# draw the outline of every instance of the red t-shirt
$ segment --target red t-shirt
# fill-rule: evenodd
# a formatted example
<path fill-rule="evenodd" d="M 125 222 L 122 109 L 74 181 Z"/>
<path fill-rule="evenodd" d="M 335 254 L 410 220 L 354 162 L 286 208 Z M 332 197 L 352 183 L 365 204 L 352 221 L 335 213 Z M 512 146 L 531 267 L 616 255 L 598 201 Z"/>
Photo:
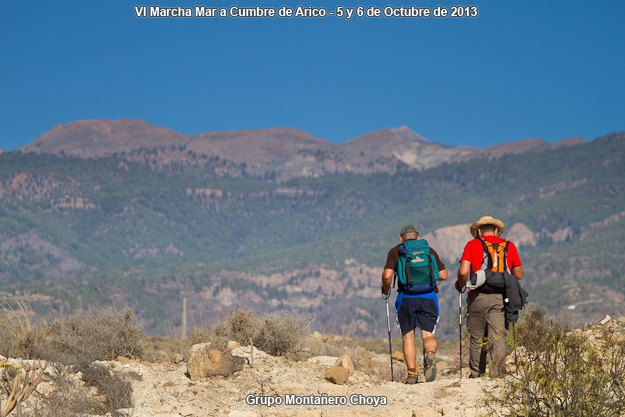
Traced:
<path fill-rule="evenodd" d="M 478 239 L 470 240 L 465 247 L 460 262 L 466 260 L 471 262 L 471 272 L 473 273 L 481 269 L 484 252 L 482 242 Z M 522 265 L 515 245 L 511 242 L 509 242 L 507 252 L 507 262 L 510 270 L 514 267 Z M 492 243 L 501 243 L 504 239 L 494 236 L 484 236 L 484 239 Z"/>

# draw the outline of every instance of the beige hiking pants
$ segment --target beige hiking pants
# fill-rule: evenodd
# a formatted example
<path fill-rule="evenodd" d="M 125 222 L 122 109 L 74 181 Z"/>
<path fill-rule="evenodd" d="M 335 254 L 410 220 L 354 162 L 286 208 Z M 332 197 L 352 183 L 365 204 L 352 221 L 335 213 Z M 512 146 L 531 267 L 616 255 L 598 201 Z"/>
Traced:
<path fill-rule="evenodd" d="M 490 373 L 494 376 L 502 376 L 505 369 L 505 358 L 506 354 L 505 339 L 506 335 L 504 303 L 502 294 L 483 294 L 478 292 L 469 296 L 467 309 L 468 315 L 467 323 L 470 337 L 470 355 L 469 364 L 472 378 L 485 374 L 487 353 L 489 357 Z"/>

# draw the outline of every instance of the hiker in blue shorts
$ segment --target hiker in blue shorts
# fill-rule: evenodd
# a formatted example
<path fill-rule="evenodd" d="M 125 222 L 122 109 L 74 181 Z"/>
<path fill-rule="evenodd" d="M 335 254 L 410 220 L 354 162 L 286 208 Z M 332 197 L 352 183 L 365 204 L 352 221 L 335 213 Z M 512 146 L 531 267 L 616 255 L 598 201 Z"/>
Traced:
<path fill-rule="evenodd" d="M 437 340 L 435 336 L 435 331 L 439 316 L 436 281 L 447 279 L 447 271 L 435 250 L 430 247 L 424 239 L 419 239 L 419 233 L 416 227 L 412 225 L 407 225 L 401 229 L 399 238 L 401 242 L 389 251 L 382 276 L 382 292 L 385 296 L 389 294 L 394 275 L 397 274 L 398 282 L 398 296 L 395 304 L 397 313 L 397 318 L 402 335 L 403 349 L 404 356 L 408 370 L 408 376 L 405 383 L 410 384 L 417 383 L 415 335 L 415 329 L 420 328 L 423 345 L 424 359 L 424 375 L 427 382 L 433 381 L 436 376 L 436 360 Z"/>

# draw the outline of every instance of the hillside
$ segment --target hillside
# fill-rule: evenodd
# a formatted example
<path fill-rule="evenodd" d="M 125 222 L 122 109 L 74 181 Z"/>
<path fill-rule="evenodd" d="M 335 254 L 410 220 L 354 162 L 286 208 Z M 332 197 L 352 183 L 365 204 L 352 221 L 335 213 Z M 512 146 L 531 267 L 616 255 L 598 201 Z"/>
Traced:
<path fill-rule="evenodd" d="M 42 312 L 58 309 L 70 310 L 85 304 L 114 302 L 138 307 L 153 332 L 165 334 L 178 326 L 183 297 L 187 298 L 193 321 L 210 321 L 237 304 L 249 304 L 262 311 L 289 309 L 314 314 L 319 328 L 337 330 L 349 335 L 383 335 L 386 327 L 384 305 L 378 294 L 381 269 L 388 249 L 395 244 L 402 225 L 414 222 L 442 255 L 453 278 L 470 223 L 486 213 L 505 220 L 508 236 L 518 243 L 526 271 L 525 285 L 530 291 L 532 301 L 581 321 L 620 311 L 625 300 L 622 254 L 625 250 L 625 192 L 624 133 L 617 133 L 590 142 L 568 141 L 558 145 L 507 145 L 512 153 L 523 147 L 525 152 L 447 163 L 420 171 L 398 163 L 394 171 L 365 174 L 350 172 L 284 179 L 278 183 L 268 176 L 257 176 L 226 159 L 181 159 L 159 165 L 133 159 L 132 154 L 85 158 L 38 153 L 11 152 L 0 155 L 0 295 L 3 302 L 25 300 Z M 441 333 L 453 338 L 457 296 L 448 283 L 441 283 Z M 422 146 L 430 145 L 403 128 L 394 133 Z M 239 140 L 246 135 L 239 131 L 221 141 Z M 364 147 L 373 138 L 359 138 Z"/>

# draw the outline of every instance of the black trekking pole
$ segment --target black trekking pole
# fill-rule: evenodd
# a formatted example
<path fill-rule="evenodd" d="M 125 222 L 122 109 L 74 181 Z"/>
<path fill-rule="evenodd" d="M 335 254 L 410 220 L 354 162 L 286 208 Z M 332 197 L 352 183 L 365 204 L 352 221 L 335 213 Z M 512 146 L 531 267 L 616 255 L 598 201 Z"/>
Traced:
<path fill-rule="evenodd" d="M 383 298 L 385 299 L 386 303 L 387 328 L 388 328 L 389 351 L 390 361 L 391 376 L 391 380 L 394 381 L 393 364 L 392 352 L 391 335 L 390 317 L 389 308 L 389 304 L 390 290 L 389 288 L 389 293 L 385 295 L 383 293 Z"/>

